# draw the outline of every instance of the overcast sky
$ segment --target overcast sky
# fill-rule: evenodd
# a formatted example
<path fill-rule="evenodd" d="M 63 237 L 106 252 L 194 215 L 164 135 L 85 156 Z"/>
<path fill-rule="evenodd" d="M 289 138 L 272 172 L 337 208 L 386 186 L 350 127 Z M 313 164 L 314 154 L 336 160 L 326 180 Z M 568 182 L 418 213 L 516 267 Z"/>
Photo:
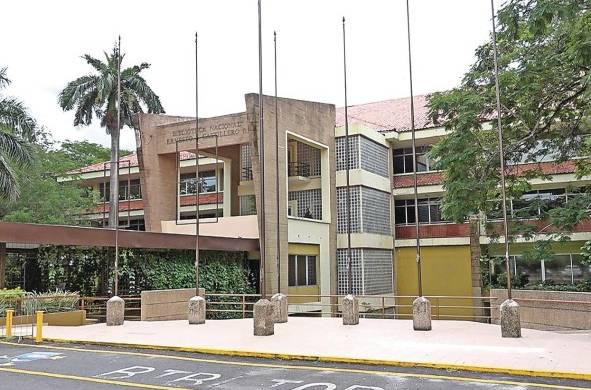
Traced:
<path fill-rule="evenodd" d="M 194 32 L 199 32 L 200 117 L 244 111 L 244 93 L 258 91 L 257 0 L 104 0 L 97 2 L 74 0 L 8 0 L 3 2 L 0 29 L 0 67 L 8 66 L 8 76 L 14 83 L 4 92 L 23 100 L 40 123 L 48 128 L 57 140 L 88 140 L 109 146 L 108 137 L 98 125 L 76 128 L 72 125 L 73 112 L 62 112 L 57 103 L 57 95 L 67 82 L 90 71 L 90 67 L 79 57 L 86 53 L 99 56 L 114 45 L 119 33 L 122 37 L 122 50 L 126 55 L 123 66 L 149 61 L 152 66 L 144 75 L 159 96 L 168 114 L 192 116 L 194 112 Z M 279 96 L 325 102 L 343 106 L 341 17 L 347 17 L 347 36 L 349 104 L 358 104 L 409 95 L 405 0 L 263 0 L 264 93 L 273 94 L 273 29 L 278 33 Z M 456 86 L 474 58 L 474 50 L 490 36 L 490 0 L 411 0 L 411 28 L 415 93 L 427 93 Z M 122 136 L 122 148 L 135 148 L 132 130 L 126 129 Z M 497 8 L 502 0 L 495 0 Z"/>

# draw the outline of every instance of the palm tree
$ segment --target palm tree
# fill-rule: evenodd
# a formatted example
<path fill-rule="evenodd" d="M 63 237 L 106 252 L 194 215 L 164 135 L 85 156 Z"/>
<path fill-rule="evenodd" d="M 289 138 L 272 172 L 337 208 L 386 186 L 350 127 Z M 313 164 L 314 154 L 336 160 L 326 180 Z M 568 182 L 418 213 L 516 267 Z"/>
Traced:
<path fill-rule="evenodd" d="M 16 175 L 11 165 L 14 164 L 21 166 L 28 164 L 32 158 L 29 141 L 35 141 L 36 121 L 31 117 L 23 103 L 14 97 L 8 97 L 0 95 L 0 198 L 8 200 L 15 200 L 19 194 L 19 188 Z M 8 86 L 11 82 L 6 75 L 6 68 L 0 68 L 0 90 Z"/>
<path fill-rule="evenodd" d="M 132 120 L 134 114 L 144 112 L 144 106 L 149 113 L 164 113 L 160 99 L 149 86 L 144 78 L 140 75 L 141 71 L 150 67 L 149 63 L 144 63 L 124 69 L 120 72 L 121 84 L 121 106 L 120 127 L 117 129 L 117 100 L 118 94 L 117 81 L 120 64 L 117 46 L 110 54 L 104 52 L 105 62 L 86 54 L 82 58 L 94 69 L 93 73 L 78 78 L 68 83 L 59 96 L 58 101 L 61 108 L 65 111 L 74 110 L 74 126 L 91 124 L 95 116 L 100 120 L 100 124 L 111 137 L 111 163 L 112 167 L 110 177 L 109 226 L 114 227 L 116 222 L 117 213 L 118 185 L 118 171 L 113 163 L 119 161 L 119 147 L 120 131 L 123 126 L 133 127 Z M 125 57 L 121 54 L 121 61 Z"/>

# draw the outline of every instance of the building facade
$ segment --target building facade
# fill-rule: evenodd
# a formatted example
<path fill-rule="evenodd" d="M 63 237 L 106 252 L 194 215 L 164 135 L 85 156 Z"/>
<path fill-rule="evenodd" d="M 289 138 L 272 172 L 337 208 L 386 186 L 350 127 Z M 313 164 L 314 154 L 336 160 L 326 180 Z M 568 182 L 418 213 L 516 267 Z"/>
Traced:
<path fill-rule="evenodd" d="M 328 104 L 279 98 L 277 114 L 273 97 L 263 96 L 265 169 L 259 166 L 258 94 L 247 94 L 245 98 L 245 112 L 199 120 L 199 181 L 195 175 L 195 119 L 142 113 L 137 120 L 137 153 L 122 158 L 120 170 L 120 224 L 125 228 L 162 232 L 195 234 L 196 191 L 199 191 L 200 234 L 258 238 L 265 249 L 265 293 L 270 294 L 279 291 L 293 295 L 289 303 L 308 302 L 328 303 L 330 296 L 350 292 L 362 296 L 381 295 L 413 296 L 417 294 L 413 162 L 410 126 L 410 99 L 397 99 L 349 107 L 349 205 L 346 192 L 347 170 L 344 111 Z M 443 172 L 435 170 L 428 150 L 445 135 L 445 129 L 434 124 L 428 119 L 425 96 L 416 96 L 414 101 L 417 145 L 418 207 L 422 253 L 422 272 L 425 295 L 474 297 L 481 294 L 481 251 L 485 247 L 491 256 L 500 255 L 502 243 L 492 243 L 481 228 L 482 221 L 494 221 L 498 216 L 481 216 L 480 222 L 452 223 L 442 217 L 441 208 Z M 575 281 L 589 277 L 591 270 L 580 262 L 579 247 L 590 238 L 591 224 L 585 223 L 578 226 L 570 241 L 557 247 L 555 258 L 535 264 L 526 263 L 519 255 L 532 243 L 519 241 L 511 246 L 514 273 L 527 273 L 530 280 Z M 587 186 L 591 178 L 576 179 L 574 162 L 541 161 L 537 164 L 552 180 L 532 181 L 534 191 L 509 202 L 510 212 L 516 216 L 524 202 L 542 199 L 550 204 L 568 202 L 578 187 Z M 75 173 L 86 183 L 100 192 L 103 203 L 108 197 L 108 166 L 96 163 Z M 99 226 L 105 220 L 109 205 L 107 201 L 85 216 Z M 348 226 L 351 234 L 352 287 L 348 279 Z M 264 201 L 259 181 L 263 173 L 265 178 Z M 257 251 L 248 255 L 255 262 L 261 258 Z M 452 314 L 471 316 L 472 312 L 464 311 Z M 448 304 L 467 304 L 459 299 Z M 528 164 L 516 167 L 527 171 Z M 259 234 L 264 223 L 264 238 Z M 526 216 L 535 223 L 535 216 Z"/>

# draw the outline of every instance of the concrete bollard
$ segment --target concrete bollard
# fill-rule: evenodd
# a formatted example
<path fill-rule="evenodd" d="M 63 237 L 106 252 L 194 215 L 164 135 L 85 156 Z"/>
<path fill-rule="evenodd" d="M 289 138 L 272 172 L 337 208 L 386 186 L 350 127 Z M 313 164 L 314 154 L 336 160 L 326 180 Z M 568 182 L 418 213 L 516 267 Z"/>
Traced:
<path fill-rule="evenodd" d="M 505 338 L 517 338 L 521 337 L 521 328 L 520 323 L 519 304 L 511 299 L 506 299 L 500 306 L 500 318 L 502 337 Z"/>
<path fill-rule="evenodd" d="M 342 311 L 343 325 L 359 325 L 359 310 L 358 301 L 356 297 L 350 294 L 343 298 L 342 307 Z"/>
<path fill-rule="evenodd" d="M 124 324 L 125 303 L 123 299 L 117 296 L 114 296 L 107 301 L 106 326 L 119 326 Z"/>
<path fill-rule="evenodd" d="M 413 329 L 416 331 L 429 331 L 432 329 L 431 318 L 431 303 L 427 298 L 423 297 L 417 297 L 413 302 Z"/>
<path fill-rule="evenodd" d="M 188 320 L 189 324 L 196 324 L 196 325 L 205 323 L 206 313 L 206 302 L 204 297 L 200 295 L 201 296 L 195 296 L 190 299 L 188 305 Z"/>
<path fill-rule="evenodd" d="M 288 299 L 286 295 L 279 293 L 272 295 L 271 301 L 274 307 L 274 323 L 288 323 Z"/>
<path fill-rule="evenodd" d="M 254 304 L 253 311 L 254 335 L 257 336 L 269 336 L 274 334 L 274 309 L 273 305 L 269 300 L 265 299 L 260 299 Z"/>

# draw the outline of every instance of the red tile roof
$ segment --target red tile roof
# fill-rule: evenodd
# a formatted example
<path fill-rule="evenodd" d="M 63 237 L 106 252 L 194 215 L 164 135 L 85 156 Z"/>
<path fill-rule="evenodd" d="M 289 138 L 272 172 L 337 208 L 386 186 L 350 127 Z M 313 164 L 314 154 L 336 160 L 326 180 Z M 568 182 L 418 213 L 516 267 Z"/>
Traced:
<path fill-rule="evenodd" d="M 360 125 L 380 132 L 395 131 L 401 132 L 410 131 L 411 126 L 410 113 L 410 97 L 401 98 L 351 106 L 348 107 L 348 117 L 350 125 Z M 423 129 L 437 126 L 428 118 L 427 95 L 414 96 L 415 124 L 415 129 Z M 345 125 L 344 107 L 340 107 L 336 109 L 336 127 L 341 127 Z"/>
<path fill-rule="evenodd" d="M 108 170 L 109 166 L 108 162 L 101 162 L 80 168 L 76 170 L 67 173 L 74 174 L 87 173 L 101 171 L 105 170 L 105 163 Z M 128 166 L 133 167 L 138 167 L 138 160 L 137 155 L 138 154 L 134 153 L 126 156 L 120 157 L 120 169 L 126 169 Z M 195 158 L 195 154 L 190 152 L 184 151 L 180 151 L 180 158 L 182 161 L 186 160 L 190 160 Z"/>

